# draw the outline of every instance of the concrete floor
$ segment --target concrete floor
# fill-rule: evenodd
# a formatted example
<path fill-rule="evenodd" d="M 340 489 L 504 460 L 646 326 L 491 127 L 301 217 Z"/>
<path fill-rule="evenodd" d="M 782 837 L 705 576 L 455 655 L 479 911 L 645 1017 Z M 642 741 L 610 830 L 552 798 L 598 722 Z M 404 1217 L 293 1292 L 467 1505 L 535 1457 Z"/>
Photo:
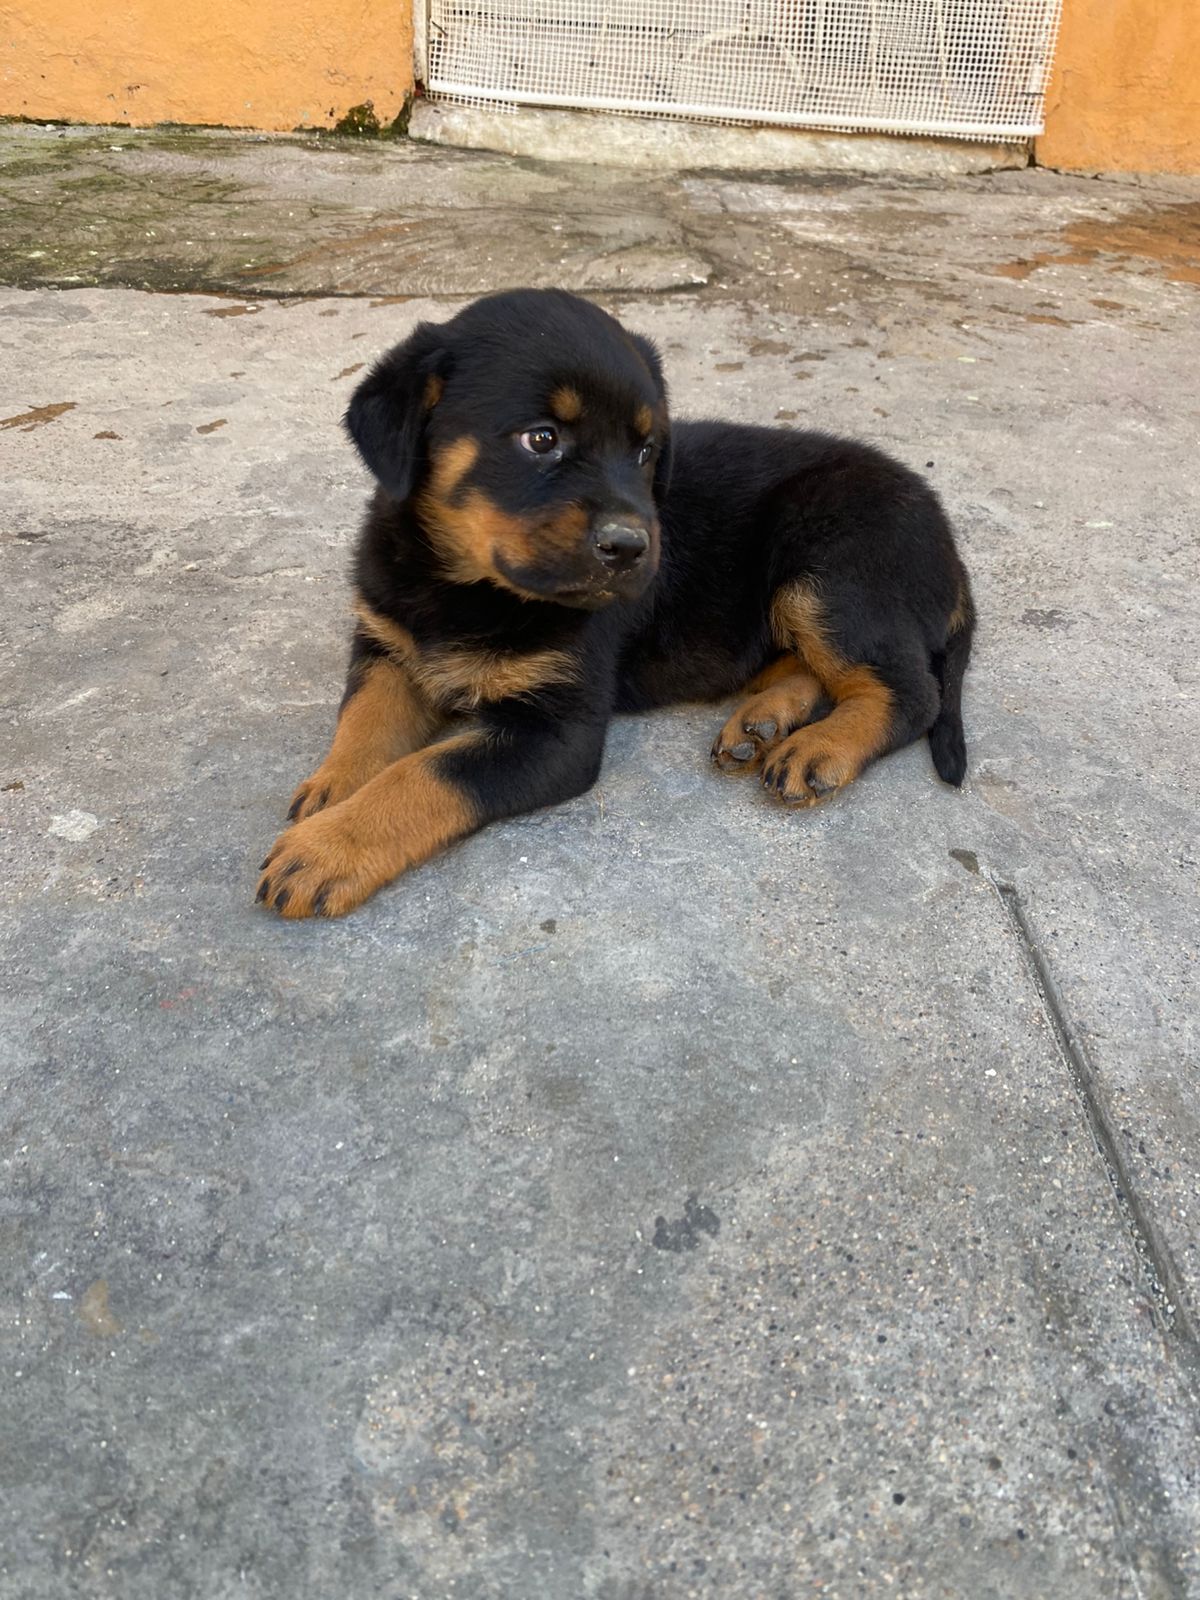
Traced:
<path fill-rule="evenodd" d="M 0 136 L 2 476 L 4 917 L 0 1585 L 4 1600 L 294 1597 L 648 1600 L 873 1596 L 1141 1600 L 1200 1595 L 1200 1086 L 1196 1083 L 1198 189 L 1014 172 L 941 181 L 615 172 L 411 147 L 9 129 Z M 872 438 L 930 474 L 957 520 L 983 622 L 966 701 L 972 772 L 961 794 L 938 785 L 923 747 L 889 758 L 825 810 L 790 815 L 707 765 L 719 706 L 618 723 L 598 788 L 567 806 L 491 828 L 337 923 L 284 924 L 252 906 L 255 867 L 332 728 L 347 638 L 346 560 L 366 482 L 336 424 L 361 363 L 460 296 L 522 280 L 584 288 L 663 345 L 679 413 L 819 425 Z"/>

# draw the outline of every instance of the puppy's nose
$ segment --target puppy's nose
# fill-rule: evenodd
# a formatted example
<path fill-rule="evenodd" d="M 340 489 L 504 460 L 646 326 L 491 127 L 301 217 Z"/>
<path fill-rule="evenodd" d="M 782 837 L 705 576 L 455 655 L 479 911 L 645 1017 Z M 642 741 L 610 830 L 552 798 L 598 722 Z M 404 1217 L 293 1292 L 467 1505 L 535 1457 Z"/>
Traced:
<path fill-rule="evenodd" d="M 616 520 L 603 523 L 595 531 L 593 538 L 598 557 L 605 565 L 614 570 L 622 570 L 631 567 L 643 557 L 649 548 L 649 533 L 642 524 Z"/>

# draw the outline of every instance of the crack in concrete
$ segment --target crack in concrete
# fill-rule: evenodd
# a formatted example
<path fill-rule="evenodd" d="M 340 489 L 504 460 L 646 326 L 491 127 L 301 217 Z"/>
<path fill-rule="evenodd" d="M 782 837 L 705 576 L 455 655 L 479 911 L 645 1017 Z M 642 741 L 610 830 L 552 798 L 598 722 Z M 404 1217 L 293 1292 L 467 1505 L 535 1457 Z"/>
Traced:
<path fill-rule="evenodd" d="M 1019 890 L 981 865 L 964 859 L 970 852 L 951 852 L 965 866 L 981 875 L 997 895 L 1026 965 L 1059 1052 L 1068 1071 L 1095 1144 L 1104 1164 L 1115 1202 L 1133 1244 L 1154 1320 L 1185 1361 L 1194 1391 L 1200 1376 L 1200 1335 L 1194 1322 L 1178 1265 L 1135 1186 L 1085 1044 L 1072 1023 L 1054 975 L 1029 920 Z"/>

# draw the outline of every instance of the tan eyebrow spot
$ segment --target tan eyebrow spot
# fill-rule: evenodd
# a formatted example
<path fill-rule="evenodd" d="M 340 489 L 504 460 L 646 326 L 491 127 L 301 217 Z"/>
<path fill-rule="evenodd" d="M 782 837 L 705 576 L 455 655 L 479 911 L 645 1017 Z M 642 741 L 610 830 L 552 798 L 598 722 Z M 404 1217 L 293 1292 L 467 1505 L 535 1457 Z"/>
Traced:
<path fill-rule="evenodd" d="M 637 431 L 643 435 L 648 435 L 652 429 L 653 417 L 651 407 L 644 403 L 635 414 L 634 425 Z"/>
<path fill-rule="evenodd" d="M 423 399 L 425 408 L 431 410 L 440 402 L 444 389 L 444 380 L 439 376 L 435 374 L 428 377 L 424 389 Z"/>
<path fill-rule="evenodd" d="M 558 420 L 566 422 L 574 422 L 580 417 L 584 409 L 582 398 L 576 390 L 568 386 L 561 386 L 552 393 L 550 400 L 552 411 Z"/>

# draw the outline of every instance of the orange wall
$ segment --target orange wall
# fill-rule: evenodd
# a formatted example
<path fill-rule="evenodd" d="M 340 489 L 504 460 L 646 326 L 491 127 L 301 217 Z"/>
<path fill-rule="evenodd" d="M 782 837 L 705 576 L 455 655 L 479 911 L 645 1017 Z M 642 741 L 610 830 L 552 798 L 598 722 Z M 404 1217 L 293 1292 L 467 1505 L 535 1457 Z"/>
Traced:
<path fill-rule="evenodd" d="M 0 0 L 0 114 L 83 122 L 200 123 L 278 130 L 332 126 L 352 107 L 371 99 L 382 124 L 393 119 L 412 87 L 412 0 Z M 1062 30 L 1047 102 L 1046 132 L 1035 144 L 1040 163 L 1072 170 L 1200 172 L 1200 5 L 1194 0 L 1065 0 Z"/>
<path fill-rule="evenodd" d="M 1064 0 L 1063 20 L 1046 107 L 1046 130 L 1036 143 L 1037 160 L 1046 166 L 1097 171 L 1200 173 L 1200 7 L 1195 0 Z"/>
<path fill-rule="evenodd" d="M 274 130 L 332 126 L 352 107 L 371 100 L 382 124 L 394 119 L 412 85 L 412 0 L 0 0 L 0 114 L 83 122 L 200 123 Z"/>

